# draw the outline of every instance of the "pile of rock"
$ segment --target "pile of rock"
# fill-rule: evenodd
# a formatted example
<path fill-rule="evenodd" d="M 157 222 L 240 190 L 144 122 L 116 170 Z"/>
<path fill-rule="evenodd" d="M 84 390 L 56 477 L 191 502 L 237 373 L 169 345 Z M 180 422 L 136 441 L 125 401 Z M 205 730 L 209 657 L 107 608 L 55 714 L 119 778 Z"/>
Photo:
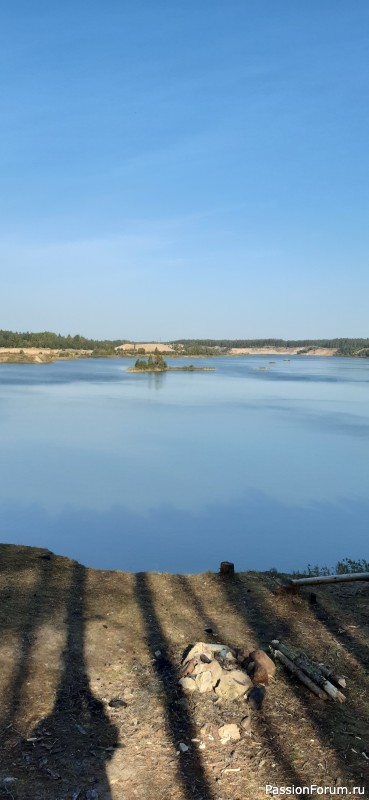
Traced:
<path fill-rule="evenodd" d="M 208 743 L 227 745 L 236 742 L 244 735 L 251 735 L 251 709 L 257 710 L 261 708 L 265 693 L 265 686 L 275 673 L 275 664 L 263 650 L 247 650 L 232 652 L 226 645 L 209 643 L 197 642 L 183 658 L 179 683 L 184 693 L 191 694 L 197 692 L 201 694 L 212 693 L 216 708 L 221 712 L 215 715 L 211 712 L 211 719 L 199 730 L 200 738 L 192 739 L 192 743 L 197 743 L 200 750 L 206 748 Z M 248 701 L 247 712 L 244 706 L 243 714 L 234 716 L 235 708 L 232 701 Z M 192 744 L 181 743 L 180 747 L 188 749 Z M 231 701 L 232 711 L 227 705 Z"/>
<path fill-rule="evenodd" d="M 220 701 L 235 700 L 242 697 L 247 698 L 255 684 L 265 686 L 275 673 L 275 664 L 263 650 L 254 650 L 238 659 L 227 646 L 220 644 L 213 644 L 198 642 L 190 650 L 183 660 L 179 683 L 185 693 L 201 692 L 214 692 Z M 239 660 L 247 664 L 247 672 L 239 668 Z"/>

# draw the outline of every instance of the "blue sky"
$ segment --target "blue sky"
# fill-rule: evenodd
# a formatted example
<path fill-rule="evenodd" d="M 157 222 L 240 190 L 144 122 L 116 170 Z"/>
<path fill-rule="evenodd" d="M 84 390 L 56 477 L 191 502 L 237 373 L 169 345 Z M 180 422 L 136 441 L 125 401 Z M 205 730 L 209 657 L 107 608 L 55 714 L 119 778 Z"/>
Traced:
<path fill-rule="evenodd" d="M 191 0 L 72 0 L 52 4 L 49 0 L 15 0 L 2 6 L 0 17 L 0 226 L 1 328 L 58 331 L 113 338 L 258 337 L 368 336 L 369 246 L 369 5 L 367 0 Z"/>

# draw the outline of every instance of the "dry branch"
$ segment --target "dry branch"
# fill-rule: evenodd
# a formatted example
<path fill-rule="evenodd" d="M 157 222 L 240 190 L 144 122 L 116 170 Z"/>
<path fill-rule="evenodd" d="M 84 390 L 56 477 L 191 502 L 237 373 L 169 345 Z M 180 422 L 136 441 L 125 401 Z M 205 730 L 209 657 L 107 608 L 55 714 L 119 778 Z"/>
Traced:
<path fill-rule="evenodd" d="M 302 670 L 297 667 L 295 663 L 288 658 L 288 657 L 278 649 L 273 651 L 274 657 L 282 663 L 293 674 L 308 688 L 318 697 L 323 700 L 327 700 L 327 694 L 316 685 Z"/>
<path fill-rule="evenodd" d="M 297 587 L 305 585 L 314 585 L 356 581 L 369 581 L 369 572 L 362 572 L 360 573 L 349 573 L 332 575 L 307 577 L 296 579 L 290 579 L 287 585 Z"/>
<path fill-rule="evenodd" d="M 345 701 L 346 697 L 327 679 L 320 666 L 314 664 L 303 654 L 298 652 L 290 646 L 276 640 L 272 642 L 273 646 L 278 648 L 290 661 L 294 663 L 296 667 L 304 672 L 311 680 L 315 684 L 325 691 L 328 696 L 341 703 Z"/>
<path fill-rule="evenodd" d="M 333 683 L 342 688 L 346 688 L 346 681 L 344 677 L 336 674 L 336 673 L 328 668 L 323 664 L 319 662 L 318 666 L 323 675 L 329 680 Z"/>

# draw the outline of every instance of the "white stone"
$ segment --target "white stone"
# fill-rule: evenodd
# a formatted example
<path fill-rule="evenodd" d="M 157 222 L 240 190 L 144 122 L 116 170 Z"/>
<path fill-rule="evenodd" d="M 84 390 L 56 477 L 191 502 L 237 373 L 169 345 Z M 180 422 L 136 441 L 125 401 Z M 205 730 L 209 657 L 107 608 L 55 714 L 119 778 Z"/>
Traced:
<path fill-rule="evenodd" d="M 227 744 L 225 743 L 237 741 L 241 738 L 239 729 L 236 724 L 232 723 L 233 724 L 226 724 L 220 727 L 218 731 L 222 744 Z"/>
<path fill-rule="evenodd" d="M 184 677 L 179 680 L 179 684 L 182 688 L 184 692 L 193 693 L 196 689 L 196 685 L 195 680 L 194 680 L 190 677 Z"/>
<path fill-rule="evenodd" d="M 223 671 L 222 668 L 218 662 L 215 660 L 209 663 L 205 663 L 199 662 L 193 673 L 196 677 L 196 681 L 199 685 L 200 683 L 205 686 L 209 682 L 210 688 L 214 688 L 223 675 Z M 211 677 L 203 678 L 199 683 L 197 679 L 202 675 L 208 675 Z M 205 688 L 199 691 L 207 691 Z"/>
<path fill-rule="evenodd" d="M 220 699 L 233 700 L 245 694 L 253 685 L 251 680 L 248 675 L 240 670 L 232 670 L 223 673 L 218 685 L 214 688 L 216 693 Z"/>
<path fill-rule="evenodd" d="M 213 681 L 211 673 L 209 671 L 205 672 L 201 672 L 197 675 L 195 680 L 196 686 L 200 693 L 204 693 L 207 692 L 212 691 L 213 687 Z"/>

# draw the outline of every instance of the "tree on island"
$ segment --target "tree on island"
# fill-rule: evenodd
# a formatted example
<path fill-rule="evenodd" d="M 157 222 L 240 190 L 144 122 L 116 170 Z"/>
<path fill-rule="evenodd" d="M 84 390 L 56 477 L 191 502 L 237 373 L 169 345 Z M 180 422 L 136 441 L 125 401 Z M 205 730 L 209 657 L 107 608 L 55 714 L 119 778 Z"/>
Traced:
<path fill-rule="evenodd" d="M 156 347 L 155 352 L 155 362 L 154 362 L 156 367 L 165 368 L 167 368 L 167 364 L 164 360 L 163 356 L 159 354 L 159 353 Z"/>
<path fill-rule="evenodd" d="M 149 356 L 147 360 L 143 359 L 137 359 L 135 363 L 135 369 L 140 370 L 155 370 L 159 371 L 168 369 L 167 364 L 163 358 L 159 353 L 156 353 L 154 360 L 151 354 Z"/>

